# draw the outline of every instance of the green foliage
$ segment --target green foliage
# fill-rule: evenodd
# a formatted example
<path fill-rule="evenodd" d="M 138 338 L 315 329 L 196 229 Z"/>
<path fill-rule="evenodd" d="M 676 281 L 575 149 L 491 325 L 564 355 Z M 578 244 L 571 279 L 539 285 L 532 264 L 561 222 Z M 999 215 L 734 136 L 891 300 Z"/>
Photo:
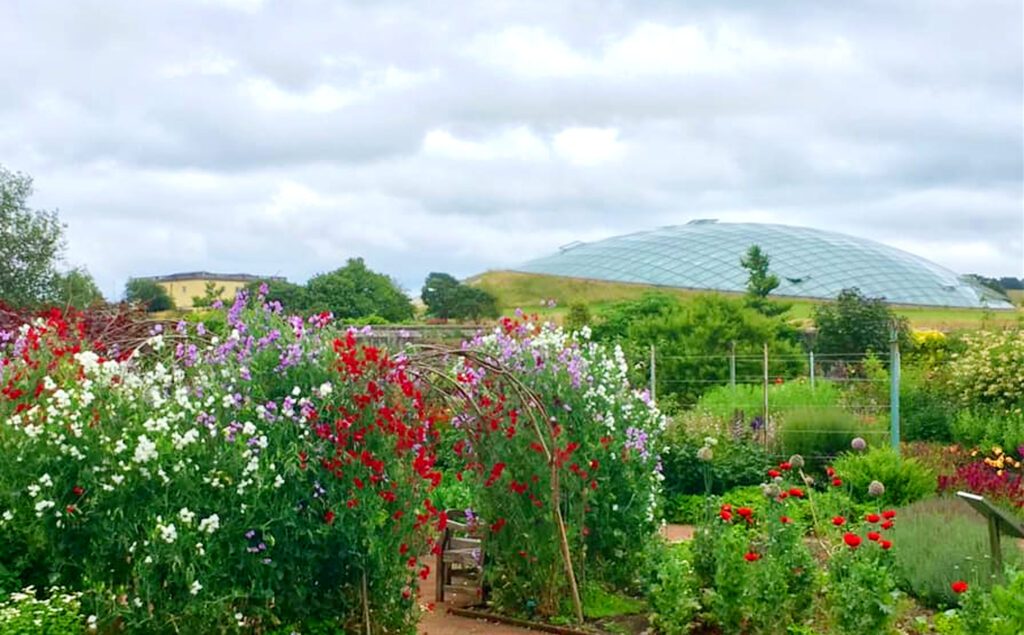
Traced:
<path fill-rule="evenodd" d="M 723 439 L 713 449 L 714 456 L 710 464 L 712 493 L 720 494 L 740 486 L 757 484 L 763 481 L 765 466 L 772 463 L 763 445 L 749 441 L 731 441 Z M 703 444 L 702 438 L 684 433 L 675 432 L 667 436 L 666 444 L 661 454 L 664 479 L 663 485 L 666 495 L 673 496 L 684 494 L 703 494 L 706 488 L 701 471 L 703 466 L 696 453 Z"/>
<path fill-rule="evenodd" d="M 952 435 L 954 440 L 966 446 L 989 446 L 996 445 L 1007 448 L 1015 448 L 1024 444 L 1024 414 L 1015 410 L 1008 413 L 988 408 L 977 408 L 960 410 L 955 416 L 952 426 Z"/>
<path fill-rule="evenodd" d="M 777 318 L 766 317 L 745 306 L 742 301 L 715 295 L 699 296 L 683 303 L 668 295 L 650 294 L 640 300 L 612 306 L 602 314 L 602 318 L 594 327 L 594 338 L 621 341 L 629 359 L 648 360 L 651 344 L 657 349 L 657 393 L 660 400 L 673 399 L 680 405 L 693 404 L 701 394 L 719 382 L 726 383 L 729 377 L 729 351 L 734 342 L 737 358 L 737 376 L 759 376 L 763 372 L 760 358 L 766 341 L 772 353 L 769 370 L 771 376 L 792 376 L 801 372 L 804 366 L 794 330 Z M 648 364 L 637 365 L 635 380 L 643 381 L 649 372 Z"/>
<path fill-rule="evenodd" d="M 991 558 L 986 522 L 963 502 L 954 498 L 934 498 L 919 502 L 901 511 L 892 532 L 898 578 L 902 587 L 928 606 L 941 609 L 957 606 L 961 601 L 951 588 L 951 583 L 960 580 L 966 581 L 971 589 L 984 590 L 991 586 Z M 1005 540 L 1002 545 L 1004 562 L 1011 565 L 1021 563 L 1021 553 L 1012 540 Z"/>
<path fill-rule="evenodd" d="M 690 560 L 688 545 L 682 544 L 665 548 L 656 566 L 654 579 L 647 594 L 652 612 L 650 617 L 652 625 L 666 635 L 683 635 L 689 632 L 693 621 L 700 607 L 693 569 Z"/>
<path fill-rule="evenodd" d="M 316 275 L 307 282 L 308 309 L 315 312 L 330 311 L 338 320 L 345 321 L 360 318 L 375 314 L 391 322 L 400 322 L 412 319 L 414 312 L 412 303 L 393 280 L 386 276 L 368 269 L 361 258 L 353 258 L 348 260 L 346 265 L 332 272 Z"/>
<path fill-rule="evenodd" d="M 210 307 L 216 302 L 223 299 L 222 297 L 226 290 L 224 286 L 217 287 L 215 281 L 209 280 L 204 284 L 204 296 L 196 296 L 192 298 L 193 307 L 200 308 Z"/>
<path fill-rule="evenodd" d="M 896 327 L 899 342 L 903 349 L 909 349 L 911 341 L 907 318 L 898 316 L 882 298 L 867 298 L 856 288 L 842 290 L 834 303 L 823 303 L 816 306 L 813 313 L 814 322 L 818 330 L 815 346 L 816 352 L 831 356 L 855 356 L 871 351 L 883 353 L 889 350 L 891 328 Z"/>
<path fill-rule="evenodd" d="M 450 319 L 478 319 L 486 317 L 493 318 L 499 316 L 495 297 L 483 289 L 463 284 L 449 274 L 433 272 L 428 275 L 421 291 L 421 298 L 427 306 L 427 315 L 445 320 Z"/>
<path fill-rule="evenodd" d="M 38 598 L 35 589 L 30 587 L 20 592 L 14 593 L 4 601 L 0 602 L 0 635 L 72 635 L 86 632 L 86 620 L 81 614 L 80 594 L 72 593 L 60 588 L 50 588 L 47 598 Z"/>
<path fill-rule="evenodd" d="M 781 454 L 787 455 L 800 454 L 810 462 L 819 465 L 842 452 L 850 449 L 852 440 L 857 437 L 865 438 L 869 446 L 885 444 L 889 432 L 877 423 L 866 423 L 857 416 L 838 408 L 824 407 L 819 408 L 807 407 L 792 409 L 784 413 L 778 432 L 778 440 Z"/>
<path fill-rule="evenodd" d="M 148 278 L 130 278 L 126 284 L 125 291 L 125 299 L 129 302 L 136 302 L 144 304 L 148 312 L 153 312 L 169 310 L 174 308 L 174 304 L 164 287 L 153 280 Z"/>
<path fill-rule="evenodd" d="M 645 611 L 647 604 L 643 600 L 629 597 L 610 591 L 599 583 L 589 582 L 584 586 L 582 597 L 584 616 L 589 619 L 596 619 L 637 614 Z"/>
<path fill-rule="evenodd" d="M 741 259 L 740 263 L 742 267 L 748 270 L 749 274 L 747 285 L 746 302 L 750 307 L 767 316 L 776 316 L 787 312 L 792 305 L 772 302 L 767 300 L 769 294 L 779 286 L 780 282 L 777 276 L 769 273 L 770 258 L 767 254 L 763 253 L 758 245 L 752 245 Z"/>
<path fill-rule="evenodd" d="M 307 295 L 307 290 L 305 286 L 282 280 L 275 280 L 274 279 L 249 283 L 246 288 L 251 297 L 257 297 L 261 286 L 266 284 L 268 291 L 265 297 L 267 302 L 279 302 L 286 312 L 303 313 L 308 310 L 309 302 Z"/>
<path fill-rule="evenodd" d="M 947 442 L 953 440 L 952 431 L 956 413 L 955 404 L 942 380 L 937 377 L 935 371 L 912 366 L 903 368 L 901 376 L 900 397 L 901 435 L 903 441 L 930 441 Z"/>
<path fill-rule="evenodd" d="M 953 359 L 949 366 L 949 387 L 961 404 L 968 407 L 1020 413 L 1024 404 L 1024 384 L 1021 380 L 1021 369 L 1024 365 L 1024 330 L 1018 328 L 999 331 L 982 331 L 968 335 L 963 338 L 965 350 Z"/>
<path fill-rule="evenodd" d="M 570 305 L 566 316 L 565 323 L 567 329 L 574 332 L 580 330 L 585 326 L 589 326 L 591 319 L 589 308 L 586 302 L 576 301 Z"/>
<path fill-rule="evenodd" d="M 936 488 L 936 475 L 924 465 L 910 457 L 902 457 L 888 446 L 874 447 L 863 453 L 848 452 L 841 455 L 832 465 L 855 501 L 863 503 L 874 501 L 883 506 L 901 506 L 920 500 L 933 493 Z M 874 480 L 881 482 L 885 489 L 884 494 L 877 498 L 870 497 L 867 486 Z"/>
<path fill-rule="evenodd" d="M 84 268 L 77 268 L 58 274 L 55 280 L 52 294 L 48 301 L 56 306 L 71 307 L 82 309 L 104 301 L 103 296 L 89 272 Z"/>
<path fill-rule="evenodd" d="M 59 221 L 56 212 L 29 209 L 27 199 L 32 195 L 32 179 L 26 175 L 10 172 L 0 164 L 0 264 L 0 301 L 17 308 L 34 306 L 53 296 L 59 277 L 56 266 L 64 247 L 64 227 Z"/>
<path fill-rule="evenodd" d="M 893 619 L 897 597 L 892 552 L 881 549 L 876 542 L 866 541 L 855 550 L 844 546 L 829 560 L 827 601 L 835 632 L 856 635 L 886 632 Z"/>

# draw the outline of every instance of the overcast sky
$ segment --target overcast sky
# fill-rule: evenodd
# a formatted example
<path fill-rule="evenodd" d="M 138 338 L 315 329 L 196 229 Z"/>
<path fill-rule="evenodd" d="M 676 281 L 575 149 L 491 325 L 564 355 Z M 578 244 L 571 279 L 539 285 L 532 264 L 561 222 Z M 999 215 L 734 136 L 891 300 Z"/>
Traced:
<path fill-rule="evenodd" d="M 429 270 L 466 276 L 544 255 L 562 245 L 706 217 L 806 225 L 875 239 L 929 258 L 960 272 L 1024 276 L 1024 70 L 1020 0 L 902 0 L 895 2 L 500 0 L 472 2 L 293 0 L 179 0 L 163 3 L 134 0 L 4 0 L 0 7 L 0 164 L 35 177 L 34 208 L 57 209 L 68 226 L 68 264 L 87 266 L 109 298 L 121 295 L 126 277 L 194 270 L 278 274 L 300 283 L 357 255 L 417 293 Z"/>

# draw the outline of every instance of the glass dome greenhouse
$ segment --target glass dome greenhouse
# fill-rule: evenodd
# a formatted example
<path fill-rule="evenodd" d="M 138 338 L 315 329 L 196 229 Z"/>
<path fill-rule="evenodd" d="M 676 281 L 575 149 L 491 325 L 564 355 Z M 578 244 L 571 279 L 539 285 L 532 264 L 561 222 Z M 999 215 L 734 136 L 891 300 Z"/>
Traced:
<path fill-rule="evenodd" d="M 843 288 L 856 287 L 867 297 L 881 297 L 892 304 L 982 308 L 1013 308 L 1003 298 L 985 287 L 919 256 L 871 240 L 805 227 L 749 223 L 720 223 L 714 220 L 695 220 L 686 224 L 614 237 L 590 243 L 575 242 L 562 247 L 558 253 L 525 263 L 513 270 L 524 272 L 576 278 L 744 293 L 749 273 L 739 263 L 751 245 L 758 245 L 771 259 L 770 271 L 781 280 L 773 295 L 822 299 L 834 299 Z"/>

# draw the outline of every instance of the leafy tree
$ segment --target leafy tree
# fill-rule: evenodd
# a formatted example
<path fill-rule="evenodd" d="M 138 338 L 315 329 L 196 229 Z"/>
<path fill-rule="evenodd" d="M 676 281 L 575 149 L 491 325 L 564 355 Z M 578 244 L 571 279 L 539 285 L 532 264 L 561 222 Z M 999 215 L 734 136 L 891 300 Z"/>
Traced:
<path fill-rule="evenodd" d="M 32 192 L 32 180 L 28 176 L 11 172 L 0 165 L 0 300 L 15 307 L 34 305 L 52 296 L 58 276 L 56 265 L 64 247 L 63 226 L 59 221 L 56 212 L 32 210 L 27 206 L 27 200 Z"/>
<path fill-rule="evenodd" d="M 421 298 L 427 307 L 427 315 L 443 319 L 452 318 L 458 289 L 462 285 L 457 279 L 447 273 L 431 272 L 427 277 L 421 292 Z"/>
<path fill-rule="evenodd" d="M 193 306 L 197 308 L 204 308 L 212 306 L 216 301 L 221 299 L 226 290 L 225 286 L 217 287 L 215 281 L 210 280 L 204 284 L 204 296 L 194 296 L 192 299 Z"/>
<path fill-rule="evenodd" d="M 249 283 L 246 288 L 253 297 L 258 293 L 261 285 L 266 283 L 268 291 L 266 295 L 266 301 L 278 301 L 286 310 L 293 312 L 305 312 L 308 308 L 308 294 L 305 286 L 282 280 L 267 280 Z"/>
<path fill-rule="evenodd" d="M 885 353 L 889 349 L 891 330 L 895 327 L 900 345 L 908 348 L 911 341 L 908 320 L 896 314 L 883 298 L 866 298 L 856 287 L 841 290 L 835 302 L 819 304 L 814 308 L 813 317 L 817 330 L 814 348 L 817 352 L 834 357 L 845 356 L 859 356 L 868 352 Z"/>
<path fill-rule="evenodd" d="M 770 293 L 778 287 L 780 282 L 777 276 L 769 273 L 770 257 L 762 251 L 758 245 L 752 245 L 740 262 L 741 266 L 748 270 L 749 276 L 747 285 L 746 302 L 750 307 L 767 316 L 774 316 L 783 314 L 789 309 L 791 305 L 772 302 L 767 299 Z"/>
<path fill-rule="evenodd" d="M 570 304 L 566 320 L 566 328 L 572 331 L 577 331 L 590 324 L 591 318 L 588 306 L 585 302 L 579 301 Z"/>
<path fill-rule="evenodd" d="M 314 311 L 330 311 L 339 319 L 358 319 L 375 314 L 391 322 L 409 321 L 414 315 L 414 309 L 410 300 L 389 276 L 369 270 L 361 258 L 351 258 L 345 266 L 334 271 L 315 276 L 307 283 L 308 309 Z"/>
<path fill-rule="evenodd" d="M 77 268 L 57 275 L 49 301 L 58 306 L 68 306 L 81 309 L 104 302 L 104 298 L 94 280 L 87 270 L 83 268 Z"/>
<path fill-rule="evenodd" d="M 130 302 L 138 302 L 144 304 L 148 312 L 169 310 L 174 308 L 174 303 L 164 287 L 153 280 L 148 278 L 130 278 L 126 284 L 125 293 L 125 299 Z"/>
<path fill-rule="evenodd" d="M 1003 289 L 1010 290 L 1019 290 L 1024 289 L 1024 279 L 1020 279 L 1015 277 L 1001 277 L 999 280 L 1000 285 Z"/>
<path fill-rule="evenodd" d="M 421 291 L 421 298 L 427 306 L 427 315 L 444 319 L 476 319 L 498 316 L 497 300 L 494 296 L 482 289 L 463 284 L 449 274 L 433 272 L 428 275 Z"/>

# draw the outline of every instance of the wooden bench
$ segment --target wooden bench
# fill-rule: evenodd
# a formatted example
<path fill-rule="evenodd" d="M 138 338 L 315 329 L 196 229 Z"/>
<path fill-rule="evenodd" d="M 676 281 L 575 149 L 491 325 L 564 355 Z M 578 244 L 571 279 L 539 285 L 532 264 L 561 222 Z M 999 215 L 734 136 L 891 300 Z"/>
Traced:
<path fill-rule="evenodd" d="M 478 529 L 484 525 L 478 518 L 471 524 L 464 510 L 446 510 L 448 521 L 440 542 L 440 550 L 436 558 L 436 602 L 444 602 L 446 592 L 464 592 L 471 593 L 475 604 L 483 601 L 483 572 L 484 544 L 481 536 L 482 528 L 478 534 Z"/>

